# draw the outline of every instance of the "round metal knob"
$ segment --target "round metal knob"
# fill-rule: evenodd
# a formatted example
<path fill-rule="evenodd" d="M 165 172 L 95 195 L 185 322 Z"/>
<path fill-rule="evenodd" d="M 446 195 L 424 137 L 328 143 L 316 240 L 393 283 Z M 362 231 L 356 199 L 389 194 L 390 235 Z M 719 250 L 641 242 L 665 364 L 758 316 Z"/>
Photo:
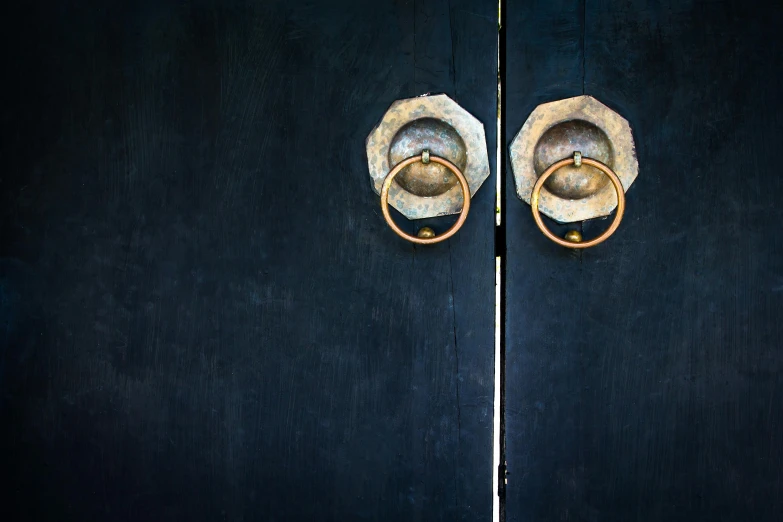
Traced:
<path fill-rule="evenodd" d="M 416 155 L 425 147 L 433 155 L 446 158 L 464 172 L 467 164 L 467 153 L 464 141 L 456 130 L 444 121 L 433 118 L 421 118 L 412 121 L 403 126 L 394 136 L 389 147 L 389 165 L 395 165 L 407 158 Z M 415 162 L 400 172 L 396 179 L 401 187 L 412 194 L 422 197 L 440 196 L 459 183 L 447 167 L 435 162 Z"/>
<path fill-rule="evenodd" d="M 585 120 L 575 119 L 558 123 L 545 131 L 536 143 L 533 155 L 535 173 L 539 176 L 553 163 L 572 154 L 576 150 L 581 151 L 582 155 L 599 161 L 614 169 L 614 156 L 611 143 L 605 132 L 598 126 Z M 568 165 L 560 169 L 547 180 L 545 187 L 552 194 L 562 199 L 577 200 L 589 197 L 601 190 L 610 182 L 600 170 L 590 166 Z"/>

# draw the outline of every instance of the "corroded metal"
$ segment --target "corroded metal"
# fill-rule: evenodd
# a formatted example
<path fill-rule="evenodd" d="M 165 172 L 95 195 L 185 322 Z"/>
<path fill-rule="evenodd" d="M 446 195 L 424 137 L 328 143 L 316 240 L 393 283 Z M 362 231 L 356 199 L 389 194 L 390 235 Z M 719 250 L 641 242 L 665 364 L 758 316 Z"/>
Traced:
<path fill-rule="evenodd" d="M 458 167 L 446 159 L 424 152 L 419 155 L 404 159 L 400 162 L 390 171 L 382 184 L 380 198 L 382 214 L 390 228 L 399 236 L 411 242 L 419 244 L 433 244 L 446 240 L 455 234 L 463 225 L 467 217 L 470 207 L 470 189 L 466 178 Z M 460 214 L 455 224 L 445 232 L 437 237 L 429 227 L 422 228 L 416 236 L 405 233 L 394 221 L 389 210 L 389 194 L 396 177 L 408 167 L 418 162 L 423 163 L 426 156 L 431 163 L 438 164 L 449 170 L 456 178 L 462 194 Z"/>
<path fill-rule="evenodd" d="M 638 175 L 638 165 L 631 128 L 626 120 L 594 98 L 586 95 L 540 105 L 533 111 L 511 144 L 510 155 L 518 198 L 531 204 L 531 193 L 539 177 L 557 161 L 568 159 L 568 163 L 549 177 L 540 192 L 539 206 L 542 213 L 562 223 L 580 221 L 609 215 L 617 206 L 617 195 L 608 177 L 585 161 L 589 158 L 597 160 L 615 171 L 626 192 Z M 584 164 L 578 168 L 574 163 L 573 152 L 580 152 Z"/>
<path fill-rule="evenodd" d="M 583 120 L 571 120 L 556 124 L 543 133 L 534 150 L 534 164 L 536 175 L 539 176 L 553 163 L 570 156 L 576 151 L 585 156 L 596 159 L 613 167 L 613 158 L 612 147 L 607 136 L 599 127 Z M 550 177 L 545 185 L 548 190 L 560 198 L 571 199 L 583 199 L 595 193 L 608 184 L 608 179 L 601 171 L 589 166 L 581 167 L 581 157 L 579 166 L 573 164 L 562 168 Z"/>
<path fill-rule="evenodd" d="M 389 152 L 390 164 L 395 165 L 407 158 L 422 153 L 422 146 L 426 147 L 432 154 L 446 158 L 462 170 L 467 166 L 467 160 L 465 144 L 455 129 L 445 122 L 432 118 L 422 118 L 410 122 L 402 127 L 393 137 Z M 397 176 L 397 183 L 410 193 L 422 197 L 430 197 L 437 196 L 456 186 L 457 180 L 447 168 L 435 162 L 430 162 L 428 157 L 423 157 L 422 161 L 409 165 Z"/>
<path fill-rule="evenodd" d="M 610 237 L 617 229 L 621 223 L 625 207 L 625 196 L 621 180 L 611 168 L 601 162 L 591 158 L 581 156 L 582 168 L 589 166 L 598 170 L 604 174 L 610 182 L 618 201 L 614 219 L 606 231 L 596 238 L 586 241 L 582 241 L 581 234 L 576 231 L 569 232 L 564 239 L 559 238 L 550 231 L 543 222 L 539 210 L 540 196 L 547 181 L 561 169 L 574 165 L 578 156 L 575 154 L 571 157 L 553 163 L 537 180 L 531 192 L 531 207 L 534 219 L 540 230 L 551 240 L 559 245 L 574 249 L 584 249 L 600 244 Z"/>
<path fill-rule="evenodd" d="M 483 124 L 446 95 L 429 95 L 395 101 L 368 137 L 366 143 L 369 170 L 373 188 L 378 195 L 390 170 L 404 160 L 413 156 L 420 157 L 425 150 L 452 163 L 464 174 L 472 196 L 489 176 L 489 165 Z M 418 219 L 459 213 L 463 207 L 462 190 L 457 178 L 448 168 L 434 161 L 416 161 L 407 165 L 396 177 L 389 190 L 389 204 L 409 219 Z"/>

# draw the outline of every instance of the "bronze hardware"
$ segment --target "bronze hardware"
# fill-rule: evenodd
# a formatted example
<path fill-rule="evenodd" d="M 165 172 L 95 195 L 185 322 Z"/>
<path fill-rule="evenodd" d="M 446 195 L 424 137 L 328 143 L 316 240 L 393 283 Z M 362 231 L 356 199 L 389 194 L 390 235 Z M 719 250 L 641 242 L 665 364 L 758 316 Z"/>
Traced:
<path fill-rule="evenodd" d="M 554 163 L 579 151 L 584 159 L 591 158 L 611 169 L 620 179 L 624 190 L 628 190 L 638 175 L 638 165 L 631 128 L 627 120 L 591 96 L 577 96 L 540 105 L 533 111 L 512 142 L 509 152 L 514 175 L 517 196 L 529 204 L 533 188 L 544 172 Z M 607 216 L 617 207 L 618 198 L 606 175 L 586 162 L 581 166 L 578 159 L 572 159 L 556 173 L 550 175 L 540 191 L 538 202 L 540 212 L 561 223 L 575 222 Z"/>
<path fill-rule="evenodd" d="M 407 218 L 413 220 L 462 213 L 457 224 L 461 225 L 467 212 L 467 202 L 489 176 L 489 161 L 483 124 L 447 96 L 442 94 L 423 96 L 395 101 L 367 138 L 366 145 L 369 172 L 373 190 L 382 197 L 382 207 L 392 206 Z M 450 237 L 459 227 L 438 236 L 428 227 L 423 227 L 416 237 L 402 233 L 385 213 L 389 225 L 401 236 L 421 244 L 435 243 Z M 381 195 L 384 185 L 387 191 L 385 195 Z"/>
<path fill-rule="evenodd" d="M 387 223 L 397 235 L 411 242 L 419 244 L 434 244 L 445 240 L 452 236 L 459 230 L 466 220 L 470 206 L 470 188 L 467 180 L 459 168 L 448 160 L 431 154 L 429 150 L 424 150 L 420 156 L 412 156 L 398 163 L 388 174 L 382 185 L 380 199 L 382 213 Z M 398 227 L 390 215 L 388 198 L 390 188 L 394 179 L 406 167 L 419 161 L 425 164 L 433 162 L 443 166 L 450 170 L 457 179 L 462 191 L 463 203 L 458 220 L 452 227 L 438 237 L 430 227 L 423 227 L 416 236 L 408 234 Z"/>
<path fill-rule="evenodd" d="M 573 249 L 585 249 L 600 244 L 611 236 L 618 228 L 622 219 L 625 207 L 625 198 L 623 185 L 620 179 L 613 170 L 603 163 L 594 159 L 582 156 L 580 152 L 574 152 L 573 157 L 558 161 L 549 166 L 538 179 L 530 195 L 532 213 L 537 226 L 549 239 L 558 244 Z M 541 190 L 549 178 L 562 168 L 572 165 L 578 169 L 585 165 L 594 167 L 606 175 L 613 186 L 617 196 L 617 209 L 614 219 L 608 229 L 598 237 L 588 241 L 582 241 L 581 233 L 575 230 L 569 231 L 564 239 L 557 237 L 544 224 L 538 207 Z"/>
<path fill-rule="evenodd" d="M 571 243 L 581 243 L 583 239 L 582 235 L 579 231 L 575 230 L 569 230 L 564 236 L 565 240 Z"/>

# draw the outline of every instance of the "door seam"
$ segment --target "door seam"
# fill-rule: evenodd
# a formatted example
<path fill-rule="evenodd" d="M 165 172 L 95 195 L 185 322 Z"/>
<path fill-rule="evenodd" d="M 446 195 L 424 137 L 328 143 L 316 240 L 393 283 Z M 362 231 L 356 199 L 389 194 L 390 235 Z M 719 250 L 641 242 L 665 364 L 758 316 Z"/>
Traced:
<path fill-rule="evenodd" d="M 497 445 L 493 452 L 494 485 L 493 512 L 493 520 L 505 522 L 506 476 L 505 443 L 505 358 L 506 290 L 505 286 L 506 276 L 506 198 L 507 193 L 506 142 L 505 137 L 506 123 L 503 98 L 506 81 L 505 63 L 506 59 L 506 22 L 507 0 L 498 0 L 497 65 L 496 148 L 496 170 L 498 178 L 496 188 L 495 253 L 496 287 L 495 304 L 496 309 L 495 346 L 495 388 L 496 414 L 493 448 Z"/>

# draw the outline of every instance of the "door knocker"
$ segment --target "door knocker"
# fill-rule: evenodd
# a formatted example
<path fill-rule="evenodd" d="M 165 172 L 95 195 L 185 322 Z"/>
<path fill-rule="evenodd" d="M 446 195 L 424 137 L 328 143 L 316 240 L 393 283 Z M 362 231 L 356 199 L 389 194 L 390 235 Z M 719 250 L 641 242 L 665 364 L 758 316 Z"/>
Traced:
<path fill-rule="evenodd" d="M 400 237 L 417 244 L 434 244 L 445 240 L 454 235 L 465 222 L 470 208 L 470 200 L 489 175 L 489 164 L 483 124 L 447 96 L 442 94 L 395 101 L 368 137 L 366 143 L 369 171 L 374 191 L 379 194 L 382 213 L 388 225 Z M 406 233 L 392 219 L 389 206 L 393 207 L 410 220 L 414 220 L 460 213 L 456 223 L 446 231 L 438 235 L 428 227 L 422 227 L 416 235 Z"/>
<path fill-rule="evenodd" d="M 533 217 L 540 230 L 552 241 L 566 247 L 580 249 L 592 247 L 608 239 L 619 227 L 625 208 L 625 193 L 638 175 L 638 166 L 630 124 L 623 118 L 591 96 L 579 96 L 540 105 L 533 111 L 511 144 L 510 155 L 518 197 L 531 205 Z M 577 230 L 569 231 L 564 238 L 557 237 L 543 224 L 542 213 L 560 223 L 569 223 L 608 216 L 616 207 L 615 217 L 606 231 L 596 238 L 584 241 Z"/>

